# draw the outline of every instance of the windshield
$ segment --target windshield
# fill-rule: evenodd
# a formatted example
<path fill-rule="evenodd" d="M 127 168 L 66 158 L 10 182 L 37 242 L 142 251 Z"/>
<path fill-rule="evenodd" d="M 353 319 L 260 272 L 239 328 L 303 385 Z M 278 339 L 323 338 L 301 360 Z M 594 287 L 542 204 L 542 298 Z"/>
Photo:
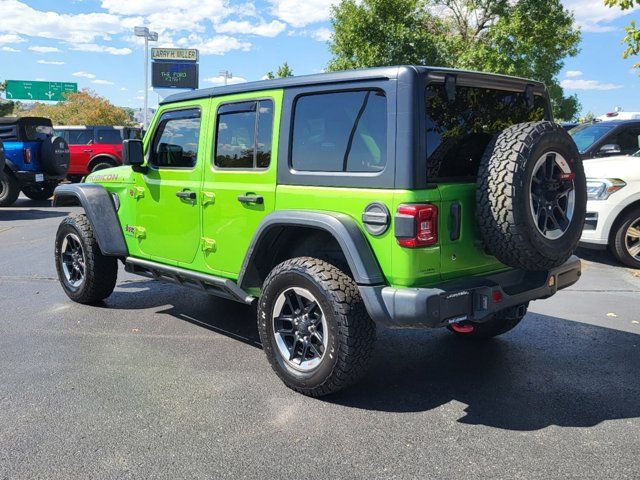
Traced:
<path fill-rule="evenodd" d="M 49 126 L 41 125 L 26 125 L 24 126 L 26 141 L 32 141 L 43 140 L 48 137 L 52 136 L 54 132 L 53 127 Z"/>
<path fill-rule="evenodd" d="M 596 142 L 609 132 L 615 128 L 615 125 L 603 123 L 593 123 L 591 124 L 582 124 L 570 130 L 569 132 L 581 153 L 585 151 Z"/>
<path fill-rule="evenodd" d="M 528 103 L 524 93 L 483 88 L 459 86 L 455 88 L 455 97 L 450 98 L 443 84 L 432 84 L 427 87 L 426 94 L 427 171 L 428 178 L 448 179 L 476 177 L 481 158 L 487 146 L 495 134 L 514 124 L 547 119 L 547 105 L 546 96 L 534 95 L 532 104 Z"/>

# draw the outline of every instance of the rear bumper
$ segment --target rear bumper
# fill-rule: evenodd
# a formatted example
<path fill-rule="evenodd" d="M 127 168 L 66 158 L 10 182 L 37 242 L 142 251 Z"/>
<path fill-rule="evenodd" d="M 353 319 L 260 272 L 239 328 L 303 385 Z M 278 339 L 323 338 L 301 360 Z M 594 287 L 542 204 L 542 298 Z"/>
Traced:
<path fill-rule="evenodd" d="M 45 172 L 23 171 L 20 170 L 13 173 L 21 184 L 30 184 L 44 182 L 55 181 L 59 181 L 65 179 L 67 175 L 51 175 Z M 42 175 L 42 180 L 37 179 L 36 175 Z"/>
<path fill-rule="evenodd" d="M 399 288 L 379 286 L 360 286 L 360 291 L 370 316 L 376 323 L 393 328 L 411 328 L 438 327 L 466 320 L 480 322 L 489 319 L 491 315 L 500 310 L 526 303 L 533 300 L 547 298 L 553 295 L 559 290 L 570 286 L 577 282 L 581 274 L 581 262 L 576 256 L 572 256 L 566 263 L 549 271 L 533 272 L 513 270 L 483 277 L 470 277 L 444 283 L 432 288 Z"/>

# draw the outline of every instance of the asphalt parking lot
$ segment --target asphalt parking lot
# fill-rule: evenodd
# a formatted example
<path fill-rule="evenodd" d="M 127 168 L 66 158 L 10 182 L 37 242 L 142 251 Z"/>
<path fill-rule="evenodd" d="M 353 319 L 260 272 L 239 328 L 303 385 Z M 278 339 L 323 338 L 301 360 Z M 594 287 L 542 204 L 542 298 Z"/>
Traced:
<path fill-rule="evenodd" d="M 549 300 L 532 303 L 531 312 L 517 329 L 496 340 L 480 344 L 454 338 L 446 331 L 380 331 L 371 370 L 361 384 L 340 394 L 316 401 L 288 390 L 272 372 L 260 348 L 253 311 L 249 307 L 121 272 L 116 292 L 100 306 L 83 306 L 70 302 L 57 284 L 52 252 L 55 229 L 69 209 L 57 209 L 21 198 L 15 207 L 0 209 L 0 479 L 29 478 L 604 478 L 639 478 L 640 466 L 640 274 L 617 266 L 606 253 L 579 252 L 585 259 L 583 280 Z"/>

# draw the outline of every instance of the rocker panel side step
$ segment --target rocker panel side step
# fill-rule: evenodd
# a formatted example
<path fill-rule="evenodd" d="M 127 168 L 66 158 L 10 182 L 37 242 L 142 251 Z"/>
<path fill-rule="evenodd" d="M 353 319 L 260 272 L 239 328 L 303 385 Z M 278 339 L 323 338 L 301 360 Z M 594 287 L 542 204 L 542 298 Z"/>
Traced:
<path fill-rule="evenodd" d="M 130 257 L 125 258 L 125 269 L 127 272 L 143 276 L 157 280 L 166 280 L 184 286 L 189 287 L 217 296 L 252 305 L 257 298 L 249 294 L 239 287 L 236 283 L 229 279 L 192 271 L 177 267 L 162 264 L 147 260 Z"/>

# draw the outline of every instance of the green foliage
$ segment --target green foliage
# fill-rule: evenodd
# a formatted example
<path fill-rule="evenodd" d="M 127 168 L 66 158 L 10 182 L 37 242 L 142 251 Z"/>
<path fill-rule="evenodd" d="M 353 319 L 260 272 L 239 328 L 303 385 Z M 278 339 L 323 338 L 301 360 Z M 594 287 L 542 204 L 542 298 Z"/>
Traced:
<path fill-rule="evenodd" d="M 622 41 L 627 46 L 623 53 L 623 58 L 627 59 L 632 56 L 636 56 L 640 54 L 640 32 L 634 20 L 632 20 L 629 25 L 630 26 L 625 27 L 626 34 Z M 617 7 L 624 11 L 640 5 L 640 0 L 604 0 L 605 5 L 612 8 Z M 637 69 L 640 69 L 640 61 L 633 66 Z"/>
<path fill-rule="evenodd" d="M 579 123 L 583 123 L 590 122 L 594 121 L 597 117 L 596 118 L 596 114 L 590 111 L 585 114 L 585 115 L 580 117 L 578 120 Z"/>
<path fill-rule="evenodd" d="M 10 116 L 13 114 L 15 107 L 15 102 L 11 101 L 5 101 L 1 99 L 0 100 L 0 117 Z"/>
<path fill-rule="evenodd" d="M 333 56 L 328 69 L 334 70 L 396 64 L 418 64 L 469 69 L 531 78 L 545 82 L 548 86 L 555 115 L 564 118 L 573 118 L 580 108 L 576 97 L 565 97 L 557 79 L 566 56 L 576 56 L 581 33 L 575 28 L 572 14 L 564 8 L 559 0 L 387 0 L 344 0 L 333 8 L 332 21 L 334 32 L 330 45 Z"/>
<path fill-rule="evenodd" d="M 278 67 L 275 74 L 270 70 L 266 75 L 268 79 L 281 78 L 290 77 L 294 76 L 293 71 L 286 61 L 282 65 Z"/>
<path fill-rule="evenodd" d="M 76 93 L 65 94 L 66 100 L 53 105 L 49 105 L 37 103 L 34 108 L 24 114 L 31 116 L 39 116 L 51 118 L 52 122 L 57 125 L 128 125 L 132 124 L 130 116 L 125 109 L 115 106 L 106 99 L 91 91 L 87 90 L 82 90 Z"/>
<path fill-rule="evenodd" d="M 334 33 L 329 44 L 333 57 L 328 67 L 330 71 L 399 64 L 422 64 L 443 65 L 447 62 L 439 55 L 442 50 L 439 44 L 444 36 L 444 27 L 436 16 L 430 13 L 425 2 L 421 0 L 344 0 L 332 8 L 332 22 Z"/>

